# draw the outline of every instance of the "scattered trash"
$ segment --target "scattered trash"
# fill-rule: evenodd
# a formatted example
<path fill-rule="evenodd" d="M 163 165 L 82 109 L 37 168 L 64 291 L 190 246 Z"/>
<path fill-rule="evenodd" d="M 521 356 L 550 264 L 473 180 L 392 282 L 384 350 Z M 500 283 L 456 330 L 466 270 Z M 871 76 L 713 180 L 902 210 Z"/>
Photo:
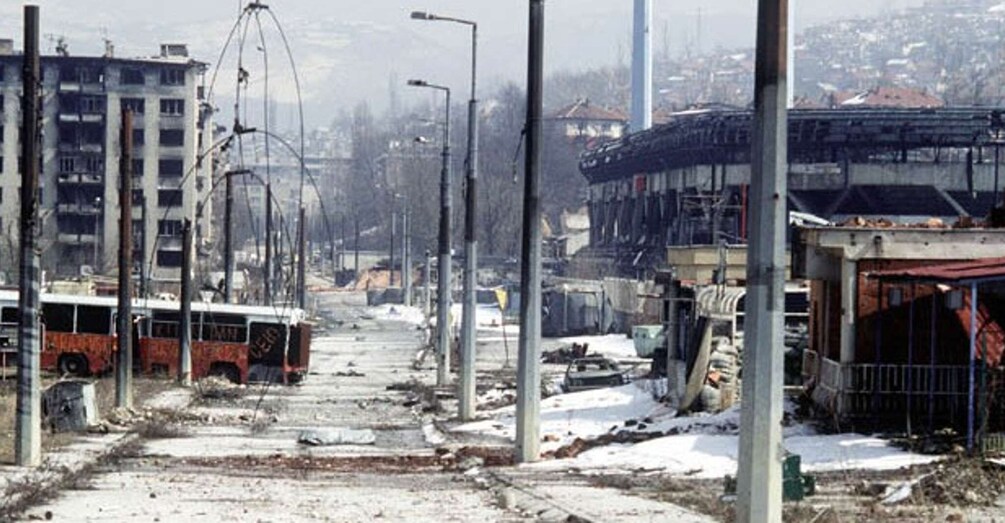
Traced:
<path fill-rule="evenodd" d="M 337 428 L 333 429 L 312 429 L 301 431 L 296 441 L 301 444 L 312 446 L 355 445 L 371 445 L 375 443 L 375 435 L 373 431 L 368 429 L 354 429 Z"/>
<path fill-rule="evenodd" d="M 335 376 L 340 377 L 365 377 L 366 374 L 353 370 L 347 371 L 339 371 L 335 373 Z"/>

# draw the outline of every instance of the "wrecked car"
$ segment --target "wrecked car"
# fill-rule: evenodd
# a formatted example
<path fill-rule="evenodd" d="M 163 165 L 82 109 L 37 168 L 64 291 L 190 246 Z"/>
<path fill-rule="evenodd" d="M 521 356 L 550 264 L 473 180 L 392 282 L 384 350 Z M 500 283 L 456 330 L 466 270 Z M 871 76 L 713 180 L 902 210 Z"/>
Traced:
<path fill-rule="evenodd" d="M 628 383 L 628 379 L 625 374 L 613 360 L 595 355 L 594 357 L 579 358 L 572 361 L 567 368 L 562 385 L 563 392 L 572 392 L 623 385 Z"/>

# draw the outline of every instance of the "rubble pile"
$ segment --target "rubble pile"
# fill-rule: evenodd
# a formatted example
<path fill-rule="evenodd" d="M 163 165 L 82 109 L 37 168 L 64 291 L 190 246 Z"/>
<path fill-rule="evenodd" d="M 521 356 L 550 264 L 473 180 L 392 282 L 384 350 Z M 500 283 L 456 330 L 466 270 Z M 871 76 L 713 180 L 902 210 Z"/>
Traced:
<path fill-rule="evenodd" d="M 995 504 L 1005 491 L 1005 466 L 982 460 L 972 459 L 960 459 L 943 463 L 932 473 L 924 478 L 913 488 L 912 501 L 923 504 L 951 505 L 960 507 L 977 505 L 988 506 Z"/>

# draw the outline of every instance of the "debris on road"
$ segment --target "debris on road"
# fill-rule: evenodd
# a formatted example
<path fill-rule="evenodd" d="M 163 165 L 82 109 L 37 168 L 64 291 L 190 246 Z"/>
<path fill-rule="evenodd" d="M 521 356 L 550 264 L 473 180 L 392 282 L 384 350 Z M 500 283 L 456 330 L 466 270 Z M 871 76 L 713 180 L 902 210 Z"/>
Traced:
<path fill-rule="evenodd" d="M 579 344 L 574 342 L 571 346 L 543 352 L 541 358 L 541 363 L 558 364 L 568 364 L 573 362 L 574 360 L 586 357 L 589 347 L 588 343 Z"/>
<path fill-rule="evenodd" d="M 358 429 L 335 428 L 331 429 L 312 429 L 301 431 L 297 439 L 298 443 L 311 446 L 358 445 L 373 445 L 376 440 L 374 432 L 368 429 Z"/>

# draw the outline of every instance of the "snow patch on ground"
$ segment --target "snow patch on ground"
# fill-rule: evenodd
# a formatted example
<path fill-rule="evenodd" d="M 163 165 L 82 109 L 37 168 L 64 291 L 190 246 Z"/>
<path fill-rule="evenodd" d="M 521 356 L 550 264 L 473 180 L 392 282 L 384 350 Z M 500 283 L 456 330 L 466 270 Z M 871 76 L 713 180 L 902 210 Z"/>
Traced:
<path fill-rule="evenodd" d="M 568 444 L 577 438 L 589 438 L 608 433 L 614 427 L 623 426 L 624 421 L 630 419 L 642 420 L 647 417 L 656 420 L 672 416 L 674 411 L 659 403 L 652 398 L 649 380 L 642 380 L 631 384 L 618 387 L 580 392 L 549 397 L 541 402 L 541 436 L 547 440 L 542 444 L 542 451 L 547 452 Z M 509 406 L 488 413 L 494 418 L 458 426 L 454 431 L 475 433 L 514 440 L 515 436 L 515 407 Z"/>
<path fill-rule="evenodd" d="M 587 440 L 621 431 L 662 432 L 665 436 L 632 445 L 614 444 L 588 450 L 571 459 L 545 461 L 528 466 L 548 470 L 578 469 L 588 473 L 648 470 L 705 478 L 713 478 L 736 473 L 740 410 L 737 406 L 720 413 L 678 417 L 674 411 L 653 399 L 651 391 L 657 382 L 650 380 L 640 380 L 624 386 L 552 396 L 541 402 L 541 422 L 542 452 L 553 451 L 580 438 Z M 914 454 L 893 447 L 881 438 L 851 433 L 827 435 L 817 433 L 811 425 L 797 424 L 784 428 L 784 445 L 787 451 L 801 455 L 803 469 L 807 471 L 828 471 L 858 469 L 887 470 L 932 462 L 939 457 Z M 511 440 L 515 438 L 515 407 L 509 406 L 488 413 L 493 418 L 458 426 L 453 431 L 475 433 Z M 629 419 L 638 423 L 626 424 Z"/>

